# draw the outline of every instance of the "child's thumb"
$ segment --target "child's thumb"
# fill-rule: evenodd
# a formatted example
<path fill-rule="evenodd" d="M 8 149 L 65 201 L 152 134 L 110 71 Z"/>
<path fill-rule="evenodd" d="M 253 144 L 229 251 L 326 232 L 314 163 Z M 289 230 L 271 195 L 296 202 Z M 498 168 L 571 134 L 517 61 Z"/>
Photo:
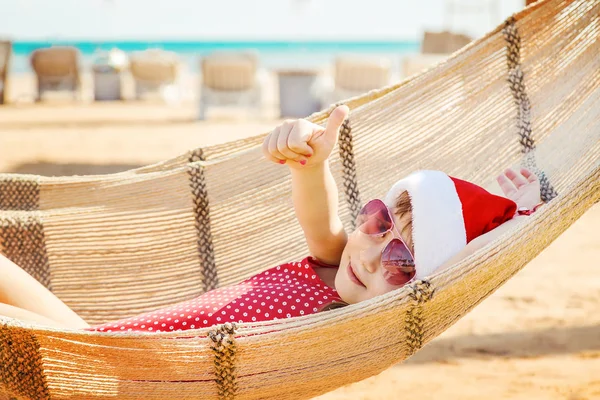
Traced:
<path fill-rule="evenodd" d="M 347 117 L 349 113 L 349 108 L 345 105 L 340 105 L 332 111 L 328 119 L 325 129 L 325 137 L 336 139 L 340 128 Z"/>

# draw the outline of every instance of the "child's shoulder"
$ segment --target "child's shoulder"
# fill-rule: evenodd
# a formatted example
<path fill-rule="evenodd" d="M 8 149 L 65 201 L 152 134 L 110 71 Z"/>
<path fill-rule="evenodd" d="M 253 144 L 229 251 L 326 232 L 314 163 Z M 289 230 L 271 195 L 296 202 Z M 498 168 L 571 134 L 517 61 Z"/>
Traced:
<path fill-rule="evenodd" d="M 336 268 L 340 267 L 337 265 L 326 263 L 314 257 L 310 256 L 309 256 L 304 259 L 301 261 L 308 264 L 314 268 L 315 267 L 320 268 L 318 267 L 325 268 Z"/>

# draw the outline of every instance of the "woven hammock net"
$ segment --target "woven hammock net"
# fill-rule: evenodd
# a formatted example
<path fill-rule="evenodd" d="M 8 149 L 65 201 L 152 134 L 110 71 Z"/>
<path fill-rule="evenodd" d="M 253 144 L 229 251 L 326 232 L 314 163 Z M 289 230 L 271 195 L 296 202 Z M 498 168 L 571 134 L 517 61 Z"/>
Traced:
<path fill-rule="evenodd" d="M 306 399 L 378 373 L 403 360 L 441 333 L 526 265 L 600 198 L 600 2 L 547 0 L 532 5 L 432 69 L 395 85 L 344 102 L 352 109 L 331 163 L 339 189 L 342 218 L 348 231 L 361 202 L 384 194 L 394 181 L 418 169 L 437 169 L 492 189 L 494 178 L 504 167 L 524 165 L 534 169 L 543 182 L 542 196 L 549 203 L 516 229 L 451 268 L 390 293 L 359 304 L 304 317 L 258 323 L 229 324 L 177 333 L 98 333 L 52 329 L 0 317 L 0 395 L 26 399 L 101 398 L 106 397 L 160 399 L 165 398 Z M 118 319 L 186 300 L 218 286 L 234 284 L 262 270 L 309 254 L 292 209 L 288 169 L 264 161 L 261 150 L 263 135 L 201 149 L 155 165 L 107 176 L 53 177 L 0 174 L 0 251 L 37 278 L 91 324 Z M 309 118 L 323 124 L 332 107 Z"/>

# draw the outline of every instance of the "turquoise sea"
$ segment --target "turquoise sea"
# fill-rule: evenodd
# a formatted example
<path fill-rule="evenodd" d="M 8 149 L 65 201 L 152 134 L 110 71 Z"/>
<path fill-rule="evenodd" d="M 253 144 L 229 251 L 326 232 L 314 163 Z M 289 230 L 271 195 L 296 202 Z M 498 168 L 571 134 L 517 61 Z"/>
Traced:
<path fill-rule="evenodd" d="M 30 71 L 29 56 L 34 50 L 55 45 L 68 45 L 77 47 L 81 51 L 83 68 L 89 67 L 93 63 L 99 52 L 117 48 L 129 53 L 154 48 L 159 48 L 178 53 L 183 61 L 187 63 L 190 71 L 197 71 L 200 57 L 215 51 L 226 51 L 253 50 L 259 54 L 262 67 L 274 69 L 279 68 L 300 67 L 311 68 L 329 65 L 337 54 L 361 54 L 373 56 L 385 56 L 392 60 L 393 65 L 397 65 L 404 55 L 419 52 L 420 43 L 416 41 L 248 41 L 239 41 L 16 41 L 13 48 L 14 54 L 11 65 L 11 72 L 25 72 Z"/>

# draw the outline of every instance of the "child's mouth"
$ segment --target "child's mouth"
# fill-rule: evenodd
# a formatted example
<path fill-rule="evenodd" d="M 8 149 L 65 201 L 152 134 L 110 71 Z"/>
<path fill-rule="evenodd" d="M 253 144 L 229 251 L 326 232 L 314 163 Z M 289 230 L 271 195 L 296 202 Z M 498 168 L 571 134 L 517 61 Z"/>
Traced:
<path fill-rule="evenodd" d="M 358 285 L 366 288 L 366 287 L 363 283 L 358 277 L 354 271 L 354 270 L 351 263 L 349 263 L 348 266 L 347 270 L 349 277 L 351 281 Z"/>

